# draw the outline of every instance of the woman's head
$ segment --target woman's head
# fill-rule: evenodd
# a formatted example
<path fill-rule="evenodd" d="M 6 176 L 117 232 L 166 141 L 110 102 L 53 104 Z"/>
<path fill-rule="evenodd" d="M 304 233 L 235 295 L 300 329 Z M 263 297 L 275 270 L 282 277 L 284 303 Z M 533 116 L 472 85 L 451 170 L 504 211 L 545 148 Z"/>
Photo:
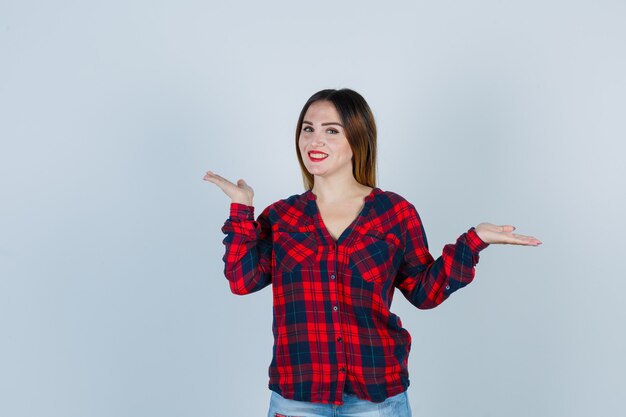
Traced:
<path fill-rule="evenodd" d="M 373 115 L 367 103 L 361 95 L 353 90 L 344 88 L 339 90 L 329 89 L 322 90 L 311 96 L 305 104 L 299 116 L 296 131 L 296 150 L 304 181 L 305 189 L 309 190 L 313 188 L 314 177 L 305 164 L 303 157 L 309 159 L 309 155 L 302 155 L 300 145 L 300 137 L 318 141 L 322 144 L 332 146 L 332 140 L 338 134 L 346 138 L 352 154 L 352 174 L 359 183 L 372 187 L 376 187 L 376 127 Z M 307 114 L 334 114 L 338 116 L 340 125 L 333 125 L 325 126 L 323 133 L 313 137 L 315 126 L 306 118 Z M 341 148 L 337 148 L 337 154 L 345 153 Z M 330 103 L 332 107 L 326 105 Z"/>

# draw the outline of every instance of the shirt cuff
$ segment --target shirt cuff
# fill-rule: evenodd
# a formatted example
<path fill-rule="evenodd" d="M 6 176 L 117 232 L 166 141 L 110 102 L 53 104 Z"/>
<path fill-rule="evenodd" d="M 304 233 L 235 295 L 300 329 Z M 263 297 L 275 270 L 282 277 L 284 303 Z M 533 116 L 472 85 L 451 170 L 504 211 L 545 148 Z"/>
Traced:
<path fill-rule="evenodd" d="M 472 251 L 472 252 L 477 253 L 489 246 L 489 243 L 484 242 L 475 231 L 475 227 L 471 227 L 468 231 L 466 235 L 466 240 L 468 245 Z"/>
<path fill-rule="evenodd" d="M 239 203 L 230 203 L 230 220 L 254 220 L 254 207 Z"/>

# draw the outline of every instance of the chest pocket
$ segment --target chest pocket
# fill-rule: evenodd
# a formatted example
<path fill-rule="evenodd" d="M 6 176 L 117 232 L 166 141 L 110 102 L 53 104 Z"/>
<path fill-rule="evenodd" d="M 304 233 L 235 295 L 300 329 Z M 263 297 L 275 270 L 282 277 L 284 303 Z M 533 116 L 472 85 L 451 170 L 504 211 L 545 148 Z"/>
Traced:
<path fill-rule="evenodd" d="M 395 272 L 395 264 L 394 259 L 398 251 L 400 245 L 400 241 L 398 237 L 391 233 L 386 233 L 376 229 L 369 229 L 355 239 L 350 252 L 350 263 L 349 267 L 354 275 L 360 276 L 364 280 L 370 282 L 380 282 L 384 280 Z"/>
<path fill-rule="evenodd" d="M 318 244 L 314 230 L 312 226 L 292 227 L 279 226 L 274 232 L 275 236 L 274 243 L 274 250 L 276 266 L 277 270 L 288 271 L 292 271 L 296 269 L 309 269 L 316 259 L 318 248 Z"/>

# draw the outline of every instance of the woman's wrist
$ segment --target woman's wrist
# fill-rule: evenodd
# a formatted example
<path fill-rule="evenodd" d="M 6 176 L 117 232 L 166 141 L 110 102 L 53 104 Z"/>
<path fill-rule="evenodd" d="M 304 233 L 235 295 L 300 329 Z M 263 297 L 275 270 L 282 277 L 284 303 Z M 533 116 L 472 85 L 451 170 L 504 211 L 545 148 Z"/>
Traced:
<path fill-rule="evenodd" d="M 240 199 L 242 200 L 237 199 L 233 199 L 232 201 L 231 199 L 231 203 L 234 203 L 241 204 L 249 206 L 253 206 L 253 205 L 252 201 L 246 200 Z"/>

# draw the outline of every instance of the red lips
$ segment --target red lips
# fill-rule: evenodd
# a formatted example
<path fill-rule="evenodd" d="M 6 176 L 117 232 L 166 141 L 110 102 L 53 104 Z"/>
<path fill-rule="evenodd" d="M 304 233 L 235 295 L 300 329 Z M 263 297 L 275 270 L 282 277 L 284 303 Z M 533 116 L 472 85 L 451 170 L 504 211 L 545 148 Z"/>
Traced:
<path fill-rule="evenodd" d="M 316 162 L 322 161 L 328 157 L 328 154 L 327 154 L 323 152 L 313 151 L 309 151 L 308 154 L 311 161 Z M 312 154 L 322 154 L 326 155 L 325 157 L 321 158 L 317 158 L 312 156 Z"/>

